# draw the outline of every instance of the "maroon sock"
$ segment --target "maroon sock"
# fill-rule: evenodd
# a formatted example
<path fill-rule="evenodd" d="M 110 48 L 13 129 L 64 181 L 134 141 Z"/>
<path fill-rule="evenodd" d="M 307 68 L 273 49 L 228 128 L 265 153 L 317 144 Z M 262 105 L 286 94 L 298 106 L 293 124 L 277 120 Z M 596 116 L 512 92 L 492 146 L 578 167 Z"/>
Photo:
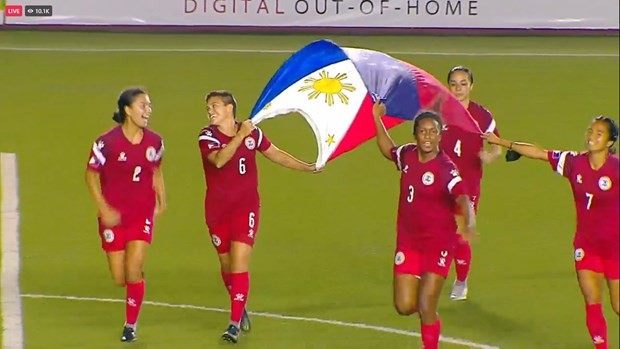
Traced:
<path fill-rule="evenodd" d="M 586 323 L 590 334 L 596 349 L 608 349 L 607 336 L 607 327 L 605 318 L 602 310 L 602 306 L 599 302 L 599 304 L 590 304 L 586 305 Z"/>
<path fill-rule="evenodd" d="M 143 279 L 142 281 L 135 283 L 126 282 L 126 325 L 132 327 L 136 325 L 141 308 L 142 303 L 144 298 L 145 288 L 145 283 Z"/>
<path fill-rule="evenodd" d="M 248 271 L 243 273 L 232 273 L 231 276 L 231 316 L 230 320 L 233 325 L 239 326 L 247 301 L 249 290 L 249 275 Z"/>

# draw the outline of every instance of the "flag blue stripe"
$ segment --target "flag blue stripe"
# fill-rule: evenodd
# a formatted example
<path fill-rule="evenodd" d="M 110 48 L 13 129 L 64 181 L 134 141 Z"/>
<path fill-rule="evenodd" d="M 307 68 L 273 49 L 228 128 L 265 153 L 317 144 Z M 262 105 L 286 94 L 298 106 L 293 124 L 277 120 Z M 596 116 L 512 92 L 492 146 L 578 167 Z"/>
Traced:
<path fill-rule="evenodd" d="M 413 118 L 420 109 L 420 101 L 417 82 L 414 76 L 413 71 L 411 66 L 395 58 L 383 53 L 371 50 L 351 48 L 343 48 L 343 50 L 356 67 L 374 100 L 378 98 L 382 99 L 386 106 L 387 112 L 390 116 L 407 120 L 412 120 Z"/>
<path fill-rule="evenodd" d="M 326 66 L 349 59 L 340 47 L 331 41 L 327 40 L 320 40 L 311 43 L 294 54 L 286 61 L 285 61 L 266 86 L 253 109 L 250 118 L 254 117 L 267 104 L 289 87 L 306 76 Z"/>

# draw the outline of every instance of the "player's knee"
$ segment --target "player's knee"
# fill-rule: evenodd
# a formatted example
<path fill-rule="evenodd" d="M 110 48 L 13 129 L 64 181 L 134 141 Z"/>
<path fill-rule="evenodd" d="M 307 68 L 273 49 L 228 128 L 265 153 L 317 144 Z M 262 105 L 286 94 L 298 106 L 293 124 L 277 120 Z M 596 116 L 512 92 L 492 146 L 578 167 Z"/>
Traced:
<path fill-rule="evenodd" d="M 395 302 L 394 305 L 395 309 L 399 315 L 406 316 L 408 316 L 416 313 L 417 311 L 417 305 L 412 302 Z"/>
<path fill-rule="evenodd" d="M 135 283 L 140 282 L 143 278 L 143 274 L 142 270 L 136 268 L 132 268 L 128 267 L 125 273 L 125 281 L 129 283 Z"/>
<path fill-rule="evenodd" d="M 119 287 L 125 287 L 126 281 L 124 275 L 116 275 L 113 277 L 115 285 Z"/>
<path fill-rule="evenodd" d="M 612 307 L 614 311 L 617 315 L 620 315 L 620 300 L 618 299 L 612 299 Z"/>

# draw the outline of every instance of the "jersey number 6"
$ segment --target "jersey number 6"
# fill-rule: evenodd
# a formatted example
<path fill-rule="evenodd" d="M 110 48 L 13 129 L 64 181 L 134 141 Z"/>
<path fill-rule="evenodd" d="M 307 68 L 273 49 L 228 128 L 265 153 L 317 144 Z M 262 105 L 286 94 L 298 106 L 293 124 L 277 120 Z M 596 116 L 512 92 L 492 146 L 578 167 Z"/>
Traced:
<path fill-rule="evenodd" d="M 239 173 L 243 175 L 244 174 L 246 173 L 245 158 L 241 157 L 239 160 Z"/>

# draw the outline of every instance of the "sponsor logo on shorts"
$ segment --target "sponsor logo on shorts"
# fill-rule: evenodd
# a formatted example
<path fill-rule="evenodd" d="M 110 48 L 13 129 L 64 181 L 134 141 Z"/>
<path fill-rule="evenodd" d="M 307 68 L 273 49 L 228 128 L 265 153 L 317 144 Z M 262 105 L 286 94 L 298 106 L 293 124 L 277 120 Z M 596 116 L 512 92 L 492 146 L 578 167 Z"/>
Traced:
<path fill-rule="evenodd" d="M 253 230 L 255 229 L 249 229 L 248 234 L 248 235 L 250 238 L 254 238 L 255 231 Z"/>
<path fill-rule="evenodd" d="M 104 240 L 108 243 L 109 243 L 113 242 L 115 237 L 113 232 L 111 229 L 107 229 L 103 231 Z"/>
<path fill-rule="evenodd" d="M 440 253 L 441 257 L 439 258 L 438 265 L 439 266 L 443 268 L 444 267 L 446 267 L 446 258 L 448 255 L 448 251 L 444 250 L 443 249 Z"/>
<path fill-rule="evenodd" d="M 252 138 L 250 137 L 245 139 L 245 143 L 246 147 L 250 150 L 252 150 L 254 149 L 256 144 L 255 145 L 255 140 Z"/>
<path fill-rule="evenodd" d="M 574 257 L 575 261 L 579 262 L 580 261 L 585 257 L 585 251 L 581 248 L 577 248 L 574 252 Z"/>
<path fill-rule="evenodd" d="M 612 182 L 610 178 L 606 176 L 604 176 L 600 178 L 598 182 L 599 188 L 604 191 L 608 191 L 612 186 Z"/>
<path fill-rule="evenodd" d="M 429 171 L 430 172 L 425 172 L 422 177 L 422 180 L 423 184 L 428 186 L 433 184 L 434 182 L 434 175 L 433 173 Z"/>
<path fill-rule="evenodd" d="M 394 260 L 395 265 L 400 265 L 404 263 L 405 259 L 405 254 L 402 252 L 400 251 L 396 253 L 395 258 L 395 262 Z"/>
<path fill-rule="evenodd" d="M 212 240 L 213 244 L 217 247 L 219 247 L 221 244 L 222 243 L 220 238 L 216 235 L 212 235 Z"/>

